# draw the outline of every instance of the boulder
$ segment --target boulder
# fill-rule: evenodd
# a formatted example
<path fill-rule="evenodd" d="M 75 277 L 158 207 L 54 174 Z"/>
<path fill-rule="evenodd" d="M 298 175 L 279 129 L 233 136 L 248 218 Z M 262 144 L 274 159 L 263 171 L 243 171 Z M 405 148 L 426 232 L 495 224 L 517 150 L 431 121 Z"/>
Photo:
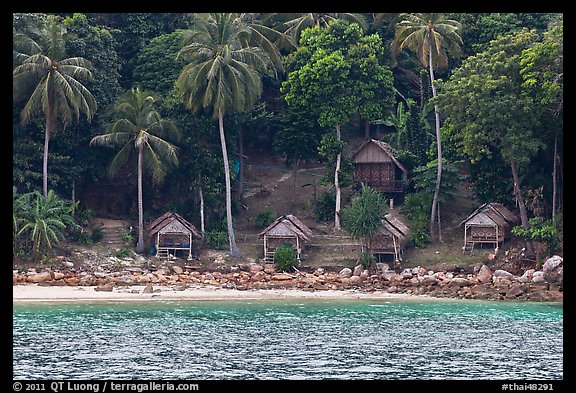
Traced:
<path fill-rule="evenodd" d="M 249 269 L 251 273 L 253 273 L 260 272 L 264 270 L 264 267 L 262 265 L 254 263 L 255 264 L 251 264 Z"/>
<path fill-rule="evenodd" d="M 153 289 L 152 285 L 148 285 L 143 289 L 142 293 L 144 294 L 153 293 Z"/>
<path fill-rule="evenodd" d="M 507 292 L 506 295 L 507 298 L 515 298 L 525 293 L 527 289 L 523 286 L 518 284 L 514 284 Z"/>
<path fill-rule="evenodd" d="M 349 283 L 352 285 L 360 285 L 362 284 L 362 280 L 359 275 L 354 275 L 349 278 Z"/>
<path fill-rule="evenodd" d="M 385 263 L 379 263 L 381 262 L 377 263 L 376 262 L 377 271 L 381 273 L 384 273 L 390 270 L 390 266 L 389 265 Z"/>
<path fill-rule="evenodd" d="M 52 279 L 52 276 L 50 272 L 42 272 L 40 273 L 33 273 L 28 275 L 26 279 L 26 281 L 34 283 L 38 283 L 48 281 Z"/>
<path fill-rule="evenodd" d="M 456 278 L 452 278 L 449 283 L 450 286 L 457 286 L 462 287 L 471 285 L 471 283 L 468 279 L 461 277 L 454 277 Z"/>
<path fill-rule="evenodd" d="M 283 273 L 276 273 L 278 274 L 274 274 L 270 277 L 272 281 L 273 280 L 282 281 L 291 280 L 293 277 L 287 274 Z"/>
<path fill-rule="evenodd" d="M 539 285 L 542 285 L 546 283 L 545 277 L 545 273 L 542 271 L 535 271 L 532 276 L 532 278 L 531 283 Z"/>
<path fill-rule="evenodd" d="M 487 283 L 492 281 L 492 278 L 493 274 L 489 267 L 485 265 L 482 265 L 479 270 L 477 274 L 477 278 L 480 283 Z"/>
<path fill-rule="evenodd" d="M 547 260 L 543 265 L 542 270 L 544 273 L 544 277 L 547 282 L 554 284 L 558 284 L 562 285 L 563 281 L 563 258 L 559 256 L 555 255 Z"/>
<path fill-rule="evenodd" d="M 107 284 L 101 285 L 94 288 L 95 291 L 102 292 L 112 292 L 113 290 L 113 285 L 109 283 Z"/>
<path fill-rule="evenodd" d="M 555 255 L 554 256 L 546 260 L 542 267 L 542 271 L 546 273 L 551 272 L 555 270 L 562 264 L 563 264 L 563 258 L 559 256 Z"/>
<path fill-rule="evenodd" d="M 523 275 L 517 278 L 517 281 L 521 283 L 527 283 L 531 282 L 535 269 L 529 269 L 525 271 Z"/>
<path fill-rule="evenodd" d="M 172 268 L 173 272 L 179 275 L 183 273 L 185 271 L 182 268 L 176 265 L 172 266 Z"/>
<path fill-rule="evenodd" d="M 356 265 L 353 270 L 353 271 L 352 275 L 355 276 L 360 276 L 360 275 L 364 269 L 362 265 Z"/>
<path fill-rule="evenodd" d="M 349 268 L 343 268 L 339 273 L 340 276 L 344 278 L 350 278 L 353 274 L 352 270 Z"/>

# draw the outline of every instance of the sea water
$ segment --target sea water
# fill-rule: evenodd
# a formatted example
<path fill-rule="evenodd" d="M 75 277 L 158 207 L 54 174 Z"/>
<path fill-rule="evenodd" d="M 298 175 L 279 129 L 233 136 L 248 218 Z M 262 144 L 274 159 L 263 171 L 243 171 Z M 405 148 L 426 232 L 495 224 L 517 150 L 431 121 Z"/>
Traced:
<path fill-rule="evenodd" d="M 15 302 L 13 306 L 13 379 L 183 379 L 198 380 L 225 379 L 333 379 L 428 380 L 458 379 L 563 380 L 563 307 L 556 303 L 502 302 L 463 300 L 414 301 L 416 300 L 308 300 L 205 301 L 97 302 L 37 303 Z"/>

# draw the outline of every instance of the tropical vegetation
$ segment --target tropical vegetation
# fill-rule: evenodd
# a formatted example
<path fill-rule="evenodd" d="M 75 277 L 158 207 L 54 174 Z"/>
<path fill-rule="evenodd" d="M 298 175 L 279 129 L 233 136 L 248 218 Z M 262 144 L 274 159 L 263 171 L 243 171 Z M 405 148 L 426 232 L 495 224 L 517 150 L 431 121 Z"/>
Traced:
<path fill-rule="evenodd" d="M 472 192 L 482 202 L 496 201 L 519 209 L 522 223 L 516 233 L 526 240 L 528 249 L 538 240 L 556 248 L 559 240 L 550 231 L 560 231 L 563 203 L 563 15 L 555 13 L 194 13 L 13 13 L 13 251 L 15 256 L 39 259 L 64 238 L 81 232 L 73 221 L 97 206 L 89 204 L 99 186 L 113 190 L 106 211 L 96 212 L 138 221 L 137 252 L 144 252 L 143 228 L 167 206 L 200 225 L 207 243 L 227 248 L 232 257 L 240 257 L 234 224 L 242 209 L 244 190 L 244 159 L 246 149 L 276 155 L 296 172 L 303 161 L 324 165 L 324 188 L 309 208 L 315 218 L 350 232 L 343 215 L 364 191 L 352 180 L 348 141 L 373 137 L 387 142 L 412 175 L 402 209 L 412 224 L 412 245 L 422 246 L 442 240 L 441 208 L 445 213 L 455 189 L 466 174 Z M 259 220 L 262 226 L 272 218 L 264 214 Z M 127 209 L 111 201 L 126 201 Z"/>

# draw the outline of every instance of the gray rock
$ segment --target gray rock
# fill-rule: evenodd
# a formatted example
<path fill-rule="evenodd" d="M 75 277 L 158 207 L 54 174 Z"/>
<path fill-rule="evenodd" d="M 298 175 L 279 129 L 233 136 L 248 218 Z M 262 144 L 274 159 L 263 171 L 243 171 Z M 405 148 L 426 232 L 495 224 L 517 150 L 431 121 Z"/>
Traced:
<path fill-rule="evenodd" d="M 390 270 L 390 266 L 388 264 L 379 262 L 380 263 L 376 263 L 378 273 L 379 272 L 384 273 Z"/>
<path fill-rule="evenodd" d="M 152 285 L 148 285 L 143 289 L 142 293 L 145 294 L 149 293 L 153 293 L 153 289 Z"/>
<path fill-rule="evenodd" d="M 559 256 L 555 255 L 547 260 L 543 265 L 542 270 L 544 272 L 544 276 L 545 280 L 549 283 L 563 285 L 563 258 Z"/>
<path fill-rule="evenodd" d="M 343 268 L 339 273 L 339 275 L 346 278 L 350 278 L 353 274 L 352 270 L 349 268 Z"/>
<path fill-rule="evenodd" d="M 527 283 L 531 282 L 535 269 L 529 269 L 525 271 L 523 275 L 517 278 L 517 281 L 521 283 Z"/>
<path fill-rule="evenodd" d="M 360 276 L 360 275 L 364 269 L 363 269 L 362 265 L 356 265 L 354 268 L 352 275 L 355 276 Z"/>
<path fill-rule="evenodd" d="M 506 278 L 511 279 L 514 277 L 513 274 L 501 269 L 499 269 L 494 271 L 493 276 L 500 278 Z"/>
<path fill-rule="evenodd" d="M 544 272 L 542 271 L 537 271 L 533 273 L 531 282 L 534 284 L 543 284 L 547 281 L 545 281 Z"/>
<path fill-rule="evenodd" d="M 455 277 L 450 280 L 449 285 L 454 286 L 458 286 L 460 287 L 467 286 L 471 285 L 471 283 L 468 279 L 460 277 Z"/>
<path fill-rule="evenodd" d="M 542 267 L 542 271 L 546 273 L 551 272 L 557 269 L 563 262 L 563 258 L 559 256 L 555 255 L 554 256 L 546 260 Z"/>

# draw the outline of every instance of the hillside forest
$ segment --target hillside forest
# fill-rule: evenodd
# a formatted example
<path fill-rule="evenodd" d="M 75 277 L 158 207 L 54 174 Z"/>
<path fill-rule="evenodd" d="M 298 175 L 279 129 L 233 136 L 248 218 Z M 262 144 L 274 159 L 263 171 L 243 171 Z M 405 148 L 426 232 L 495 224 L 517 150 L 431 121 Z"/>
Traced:
<path fill-rule="evenodd" d="M 385 142 L 411 175 L 401 204 L 412 229 L 411 245 L 422 248 L 441 240 L 440 206 L 444 214 L 465 178 L 478 201 L 501 203 L 517 211 L 521 222 L 513 232 L 526 241 L 527 253 L 539 242 L 553 251 L 561 242 L 563 199 L 563 13 L 325 13 L 203 13 L 13 13 L 13 258 L 39 261 L 50 256 L 56 244 L 65 239 L 88 243 L 99 236 L 83 229 L 93 216 L 133 221 L 135 251 L 145 253 L 144 227 L 166 211 L 176 212 L 200 228 L 210 246 L 226 248 L 232 258 L 242 256 L 236 242 L 236 221 L 244 212 L 245 160 L 246 156 L 279 157 L 287 171 L 311 164 L 324 168 L 318 182 L 324 186 L 311 207 L 316 220 L 359 238 L 369 236 L 371 222 L 388 203 L 354 180 L 349 141 L 375 139 Z M 262 229 L 282 212 L 260 211 L 255 219 Z"/>

